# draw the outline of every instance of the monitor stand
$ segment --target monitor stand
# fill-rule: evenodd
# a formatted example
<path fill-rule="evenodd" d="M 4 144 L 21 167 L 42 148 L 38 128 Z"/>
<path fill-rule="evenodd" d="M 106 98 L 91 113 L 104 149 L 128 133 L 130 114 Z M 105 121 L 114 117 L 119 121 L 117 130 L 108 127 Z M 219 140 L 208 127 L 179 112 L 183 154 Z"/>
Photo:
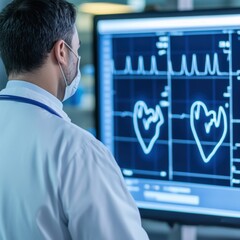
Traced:
<path fill-rule="evenodd" d="M 197 230 L 196 226 L 192 226 L 184 225 L 175 224 L 171 230 L 170 231 L 168 240 L 197 240 Z"/>

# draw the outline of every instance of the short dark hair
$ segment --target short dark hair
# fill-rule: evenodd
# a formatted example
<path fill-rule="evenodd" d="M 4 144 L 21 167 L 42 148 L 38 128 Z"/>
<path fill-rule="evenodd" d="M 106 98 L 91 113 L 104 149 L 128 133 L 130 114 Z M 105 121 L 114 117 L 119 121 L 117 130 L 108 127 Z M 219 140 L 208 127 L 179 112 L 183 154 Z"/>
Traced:
<path fill-rule="evenodd" d="M 20 73 L 29 72 L 42 66 L 51 50 L 56 42 L 61 39 L 71 46 L 72 39 L 74 32 L 74 26 L 76 19 L 76 11 L 73 5 L 64 0 L 14 0 L 6 6 L 0 14 L 0 53 L 8 75 L 11 73 Z"/>

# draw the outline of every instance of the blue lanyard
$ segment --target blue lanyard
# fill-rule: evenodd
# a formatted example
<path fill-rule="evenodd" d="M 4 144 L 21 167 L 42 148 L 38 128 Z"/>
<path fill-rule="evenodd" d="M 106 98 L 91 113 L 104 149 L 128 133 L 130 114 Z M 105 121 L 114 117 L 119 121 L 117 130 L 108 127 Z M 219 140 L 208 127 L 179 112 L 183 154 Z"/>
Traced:
<path fill-rule="evenodd" d="M 52 114 L 57 116 L 61 118 L 62 118 L 58 113 L 48 106 L 40 102 L 30 99 L 23 97 L 8 95 L 0 95 L 0 100 L 12 101 L 25 103 L 37 106 L 43 109 L 44 109 Z"/>

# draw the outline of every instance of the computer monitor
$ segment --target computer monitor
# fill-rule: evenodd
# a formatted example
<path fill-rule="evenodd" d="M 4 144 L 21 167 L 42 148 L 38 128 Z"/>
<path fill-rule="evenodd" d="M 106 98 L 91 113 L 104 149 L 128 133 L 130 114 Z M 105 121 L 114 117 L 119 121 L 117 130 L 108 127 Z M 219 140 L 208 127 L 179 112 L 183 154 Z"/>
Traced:
<path fill-rule="evenodd" d="M 99 139 L 108 147 L 115 157 L 121 169 L 127 185 L 143 217 L 154 218 L 174 223 L 178 222 L 188 224 L 206 224 L 240 226 L 240 62 L 240 9 L 233 10 L 163 13 L 150 13 L 97 16 L 94 21 L 97 109 L 98 122 L 97 126 Z"/>

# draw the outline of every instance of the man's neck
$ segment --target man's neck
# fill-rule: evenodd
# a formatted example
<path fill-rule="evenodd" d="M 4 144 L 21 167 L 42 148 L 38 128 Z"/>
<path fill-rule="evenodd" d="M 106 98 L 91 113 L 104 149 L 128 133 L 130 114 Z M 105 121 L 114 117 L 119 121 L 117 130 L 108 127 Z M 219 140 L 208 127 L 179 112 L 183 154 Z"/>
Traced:
<path fill-rule="evenodd" d="M 9 81 L 14 80 L 16 80 L 28 82 L 34 84 L 50 93 L 60 100 L 61 101 L 63 96 L 63 92 L 62 94 L 60 90 L 59 92 L 59 87 L 57 83 L 57 74 L 55 74 L 48 69 L 41 69 L 33 72 L 16 74 L 10 74 L 9 77 Z"/>

